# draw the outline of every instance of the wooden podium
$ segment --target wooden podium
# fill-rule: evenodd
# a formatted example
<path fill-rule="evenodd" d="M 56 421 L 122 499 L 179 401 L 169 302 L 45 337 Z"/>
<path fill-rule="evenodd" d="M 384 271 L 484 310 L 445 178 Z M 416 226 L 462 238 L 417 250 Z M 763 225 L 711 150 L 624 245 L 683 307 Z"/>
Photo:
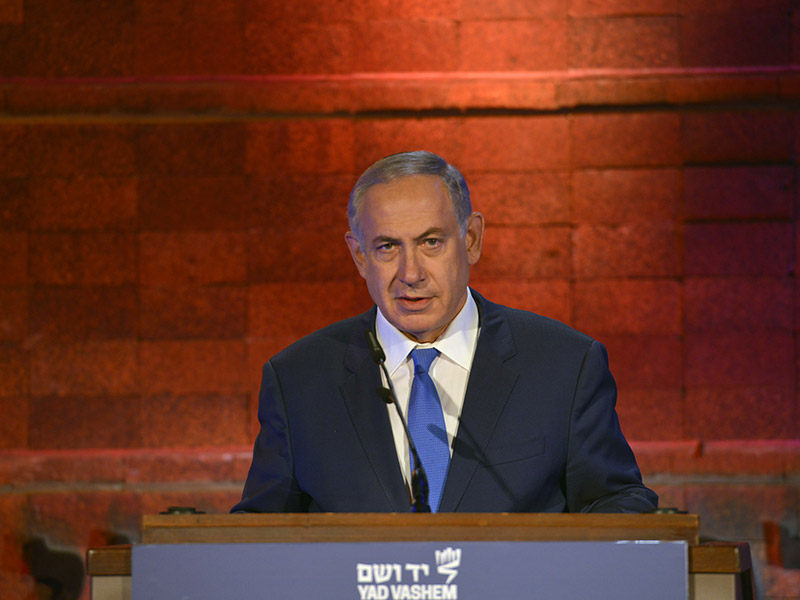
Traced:
<path fill-rule="evenodd" d="M 610 541 L 631 540 L 684 541 L 689 544 L 689 597 L 696 600 L 737 599 L 747 600 L 753 597 L 749 546 L 745 543 L 698 544 L 698 519 L 696 515 L 676 514 L 494 514 L 490 513 L 386 514 L 217 514 L 144 515 L 143 519 L 142 544 L 303 543 L 336 542 L 414 542 L 426 541 L 447 542 L 488 541 Z M 131 545 L 89 549 L 87 556 L 87 571 L 91 578 L 93 600 L 122 600 L 131 598 Z"/>

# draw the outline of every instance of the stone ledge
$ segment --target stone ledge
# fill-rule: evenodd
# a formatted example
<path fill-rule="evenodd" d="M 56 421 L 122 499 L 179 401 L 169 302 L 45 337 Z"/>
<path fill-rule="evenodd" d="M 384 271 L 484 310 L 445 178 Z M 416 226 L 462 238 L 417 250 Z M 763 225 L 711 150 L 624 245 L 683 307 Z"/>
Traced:
<path fill-rule="evenodd" d="M 762 475 L 780 477 L 800 472 L 800 440 L 742 441 L 738 440 L 714 441 L 687 440 L 671 442 L 630 442 L 642 472 L 648 474 L 668 474 L 681 476 L 708 475 Z"/>
<path fill-rule="evenodd" d="M 137 449 L 124 450 L 6 451 L 0 453 L 0 485 L 8 491 L 22 491 L 48 484 L 75 484 L 91 487 L 96 485 L 126 488 L 146 486 L 151 484 L 194 483 L 208 484 L 244 481 L 251 458 L 251 449 L 248 445 L 215 448 Z M 690 441 L 660 442 L 635 442 L 631 443 L 644 476 L 669 475 L 678 484 L 683 478 L 696 484 L 705 478 L 719 484 L 720 478 L 753 475 L 774 479 L 800 474 L 800 441 L 724 441 L 712 442 Z"/>
<path fill-rule="evenodd" d="M 562 71 L 476 72 L 360 73 L 341 75 L 187 76 L 139 78 L 0 78 L 0 110 L 8 117 L 71 113 L 90 114 L 114 112 L 114 118 L 125 119 L 132 113 L 143 118 L 172 112 L 204 119 L 252 119 L 254 114 L 269 115 L 356 114 L 376 112 L 429 111 L 461 112 L 536 111 L 549 112 L 587 107 L 675 106 L 704 104 L 761 102 L 788 103 L 800 99 L 800 66 L 664 69 L 575 69 Z"/>
<path fill-rule="evenodd" d="M 12 489 L 35 487 L 44 484 L 72 484 L 92 486 L 116 485 L 121 487 L 138 486 L 149 483 L 198 482 L 202 483 L 233 482 L 240 484 L 244 481 L 250 463 L 252 451 L 250 447 L 107 450 L 103 449 L 52 451 L 8 451 L 0 453 L 0 486 L 8 486 Z"/>

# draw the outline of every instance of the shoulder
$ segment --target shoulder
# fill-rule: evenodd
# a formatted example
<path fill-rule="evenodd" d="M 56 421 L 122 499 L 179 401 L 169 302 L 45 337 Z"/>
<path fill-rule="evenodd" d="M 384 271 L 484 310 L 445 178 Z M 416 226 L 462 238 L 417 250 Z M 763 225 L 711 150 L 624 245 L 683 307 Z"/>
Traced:
<path fill-rule="evenodd" d="M 293 364 L 297 362 L 312 361 L 317 364 L 333 358 L 340 362 L 342 358 L 354 341 L 364 341 L 366 329 L 374 325 L 375 311 L 374 307 L 365 313 L 336 322 L 303 337 L 289 345 L 270 359 L 273 365 L 280 366 Z"/>
<path fill-rule="evenodd" d="M 576 343 L 591 344 L 594 340 L 589 336 L 558 320 L 529 311 L 510 307 L 489 301 L 478 294 L 474 294 L 482 316 L 482 321 L 489 322 L 495 319 L 506 319 L 513 332 L 526 333 L 534 333 L 552 338 L 562 338 Z"/>
<path fill-rule="evenodd" d="M 562 322 L 530 311 L 510 307 L 489 301 L 478 294 L 473 294 L 481 312 L 481 330 L 492 336 L 503 338 L 508 336 L 516 351 L 525 355 L 532 352 L 538 355 L 546 355 L 563 357 L 563 353 L 582 356 L 594 345 L 600 345 L 591 337 Z"/>

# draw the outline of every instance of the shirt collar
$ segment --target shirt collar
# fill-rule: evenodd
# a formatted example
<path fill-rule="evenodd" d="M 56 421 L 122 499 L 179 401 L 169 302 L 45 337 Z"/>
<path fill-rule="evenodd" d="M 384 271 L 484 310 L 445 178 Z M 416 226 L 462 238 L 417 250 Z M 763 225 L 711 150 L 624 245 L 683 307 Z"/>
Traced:
<path fill-rule="evenodd" d="M 443 334 L 433 342 L 429 344 L 420 344 L 408 338 L 388 321 L 378 307 L 376 319 L 376 329 L 378 340 L 384 350 L 386 357 L 385 365 L 390 373 L 394 373 L 399 366 L 404 363 L 411 351 L 418 346 L 436 348 L 440 353 L 466 370 L 470 369 L 474 353 L 474 349 L 478 334 L 479 318 L 477 306 L 470 291 L 463 307 L 451 322 Z"/>

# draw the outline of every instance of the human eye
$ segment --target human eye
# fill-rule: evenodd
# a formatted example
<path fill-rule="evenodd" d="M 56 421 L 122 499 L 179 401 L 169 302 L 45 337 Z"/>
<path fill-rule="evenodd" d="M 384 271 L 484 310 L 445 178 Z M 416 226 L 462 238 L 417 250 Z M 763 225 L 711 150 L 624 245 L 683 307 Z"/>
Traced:
<path fill-rule="evenodd" d="M 380 253 L 388 253 L 392 251 L 396 248 L 397 244 L 391 241 L 386 241 L 379 243 L 376 247 L 376 251 Z"/>
<path fill-rule="evenodd" d="M 423 246 L 428 249 L 436 249 L 442 245 L 442 239 L 435 237 L 429 237 L 423 240 Z"/>

